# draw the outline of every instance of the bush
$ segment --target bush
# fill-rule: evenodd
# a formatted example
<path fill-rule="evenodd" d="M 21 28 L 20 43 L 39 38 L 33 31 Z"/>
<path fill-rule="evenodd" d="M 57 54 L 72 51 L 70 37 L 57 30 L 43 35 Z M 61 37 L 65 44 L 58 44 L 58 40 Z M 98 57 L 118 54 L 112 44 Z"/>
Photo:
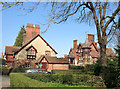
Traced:
<path fill-rule="evenodd" d="M 23 68 L 21 64 L 18 68 L 14 68 L 12 71 L 12 72 L 17 73 L 24 73 L 25 69 L 26 70 L 30 68 Z"/>
<path fill-rule="evenodd" d="M 9 74 L 9 69 L 5 66 L 2 66 L 2 75 L 9 75 L 8 72 Z"/>
<path fill-rule="evenodd" d="M 102 70 L 102 66 L 97 63 L 94 65 L 94 75 L 99 76 L 101 74 Z"/>
<path fill-rule="evenodd" d="M 77 69 L 84 70 L 84 67 L 83 66 L 79 66 L 71 65 L 70 64 L 69 69 Z"/>
<path fill-rule="evenodd" d="M 81 74 L 41 74 L 31 73 L 27 73 L 29 74 L 24 74 L 27 76 L 33 79 L 38 80 L 42 82 L 50 82 L 63 84 L 74 85 L 78 85 L 93 86 L 99 86 L 97 85 L 101 86 L 104 86 L 103 80 L 100 78 L 102 77 L 96 76 L 85 74 L 81 75 L 83 74 L 79 75 Z M 90 83 L 91 81 L 91 85 Z"/>
<path fill-rule="evenodd" d="M 2 59 L 2 65 L 6 65 L 6 60 L 4 59 Z"/>
<path fill-rule="evenodd" d="M 113 61 L 108 60 L 107 65 L 108 66 L 103 67 L 103 71 L 102 76 L 105 82 L 105 84 L 107 87 L 108 88 L 113 88 L 117 87 L 117 64 L 118 66 L 117 61 L 119 59 L 113 59 Z"/>
<path fill-rule="evenodd" d="M 84 67 L 84 71 L 92 71 L 93 73 L 94 69 L 94 65 L 87 65 Z"/>

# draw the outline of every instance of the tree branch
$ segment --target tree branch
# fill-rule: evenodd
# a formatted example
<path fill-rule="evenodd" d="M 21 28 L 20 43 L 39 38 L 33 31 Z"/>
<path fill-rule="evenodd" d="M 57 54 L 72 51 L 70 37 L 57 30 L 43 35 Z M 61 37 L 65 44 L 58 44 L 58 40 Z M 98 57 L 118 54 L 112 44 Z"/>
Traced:
<path fill-rule="evenodd" d="M 118 7 L 114 12 L 112 15 L 112 16 L 106 23 L 104 29 L 104 33 L 106 30 L 106 29 L 108 26 L 114 19 L 116 15 L 120 10 L 120 0 L 119 3 Z"/>

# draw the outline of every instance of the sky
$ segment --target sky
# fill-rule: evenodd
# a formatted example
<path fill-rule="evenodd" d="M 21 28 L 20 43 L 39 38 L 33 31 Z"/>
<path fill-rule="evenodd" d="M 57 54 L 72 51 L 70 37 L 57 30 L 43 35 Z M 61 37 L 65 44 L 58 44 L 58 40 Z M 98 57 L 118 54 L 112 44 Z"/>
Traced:
<path fill-rule="evenodd" d="M 86 36 L 87 38 L 86 34 L 95 34 L 95 40 L 97 43 L 97 38 L 96 29 L 94 24 L 90 26 L 86 23 L 76 23 L 76 22 L 72 20 L 68 20 L 66 23 L 56 24 L 52 24 L 49 29 L 45 33 L 40 33 L 41 36 L 58 52 L 57 57 L 62 57 L 65 55 L 63 54 L 68 54 L 71 47 L 72 49 L 73 45 L 73 40 L 78 40 L 78 45 L 81 41 L 81 43 L 85 42 Z M 2 31 L 1 33 L 2 37 L 2 52 L 5 53 L 5 46 L 13 46 L 17 36 L 21 28 L 24 24 L 26 27 L 27 23 L 33 24 L 37 24 L 40 25 L 41 31 L 42 32 L 46 29 L 46 26 L 45 26 L 40 23 L 44 23 L 48 21 L 48 16 L 46 15 L 48 11 L 43 8 L 37 8 L 32 12 L 26 15 L 23 15 L 26 13 L 21 10 L 17 10 L 18 8 L 16 7 L 12 7 L 14 8 L 5 9 L 7 10 L 2 11 L 2 19 L 1 23 Z M 27 2 L 26 5 L 29 5 Z"/>

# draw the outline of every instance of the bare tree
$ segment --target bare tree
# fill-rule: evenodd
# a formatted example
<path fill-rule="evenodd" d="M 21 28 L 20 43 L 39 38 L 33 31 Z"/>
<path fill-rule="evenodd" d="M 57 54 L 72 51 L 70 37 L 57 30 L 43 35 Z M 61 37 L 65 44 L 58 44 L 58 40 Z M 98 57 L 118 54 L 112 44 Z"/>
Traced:
<path fill-rule="evenodd" d="M 51 6 L 50 19 L 48 27 L 49 27 L 50 23 L 53 23 L 58 24 L 64 22 L 66 22 L 70 17 L 74 16 L 74 18 L 77 22 L 81 22 L 86 21 L 90 24 L 92 19 L 95 24 L 97 33 L 98 41 L 98 42 L 100 46 L 100 65 L 101 63 L 104 67 L 106 64 L 106 47 L 107 43 L 111 40 L 116 32 L 114 28 L 116 24 L 116 16 L 117 14 L 120 10 L 120 1 L 115 3 L 116 4 L 112 10 L 109 9 L 113 7 L 112 2 L 108 2 L 108 0 L 105 1 L 107 2 L 100 2 L 100 0 L 97 1 L 99 2 L 93 2 L 81 0 L 80 2 L 56 2 L 46 3 Z M 1 2 L 2 6 L 3 4 L 4 9 L 14 6 L 18 6 L 19 5 L 23 6 L 23 2 L 15 2 L 10 4 Z M 32 12 L 36 6 L 40 4 L 40 2 L 37 2 L 36 5 L 31 8 L 27 9 L 29 11 L 27 12 Z M 25 10 L 27 10 L 26 9 L 22 8 Z M 20 8 L 21 10 L 21 7 Z"/>

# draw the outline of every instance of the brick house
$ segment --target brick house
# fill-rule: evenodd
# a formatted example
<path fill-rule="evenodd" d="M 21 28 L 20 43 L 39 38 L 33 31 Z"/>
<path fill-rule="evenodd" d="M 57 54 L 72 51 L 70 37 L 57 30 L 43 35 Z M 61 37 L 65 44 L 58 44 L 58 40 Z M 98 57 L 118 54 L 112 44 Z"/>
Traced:
<path fill-rule="evenodd" d="M 92 64 L 96 63 L 96 62 L 100 56 L 100 47 L 97 47 L 97 44 L 94 40 L 94 35 L 92 34 L 88 34 L 88 38 L 86 38 L 85 43 L 79 43 L 77 46 L 77 40 L 74 40 L 73 43 L 73 48 L 70 49 L 69 54 L 65 57 L 69 58 L 69 63 L 75 65 L 82 65 L 83 66 L 87 64 Z M 112 49 L 111 48 L 107 48 L 106 51 L 106 55 L 112 57 L 116 56 Z"/>
<path fill-rule="evenodd" d="M 34 25 L 32 24 L 27 24 L 26 29 L 26 34 L 23 35 L 23 42 L 22 47 L 8 46 L 5 47 L 5 52 L 6 58 L 8 65 L 9 66 L 13 65 L 14 67 L 15 68 L 19 66 L 20 64 L 27 68 L 29 67 L 30 68 L 38 68 L 39 66 L 37 65 L 39 61 L 39 60 L 44 54 L 45 58 L 47 58 L 49 59 L 45 59 L 48 60 L 50 59 L 47 57 L 51 57 L 54 61 L 54 63 L 58 63 L 59 64 L 63 65 L 64 67 L 64 63 L 62 64 L 61 63 L 62 62 L 64 62 L 64 58 L 63 59 L 63 60 L 60 59 L 56 57 L 57 52 L 47 43 L 47 41 L 40 36 L 40 29 L 39 25 L 32 26 Z M 48 63 L 42 65 L 45 66 L 41 68 L 44 68 L 47 70 L 51 71 L 50 69 L 46 69 L 46 68 L 50 68 L 48 67 L 44 67 L 48 65 L 49 65 L 50 62 L 48 61 Z M 67 66 L 68 69 L 67 65 L 68 67 L 68 63 L 66 63 L 66 68 L 65 66 L 63 69 L 65 68 L 66 69 Z M 61 68 L 56 66 L 56 68 L 60 69 Z M 60 63 L 57 61 L 60 60 Z M 65 59 L 66 61 L 68 60 L 66 59 Z M 55 58 L 57 59 L 54 59 Z"/>

